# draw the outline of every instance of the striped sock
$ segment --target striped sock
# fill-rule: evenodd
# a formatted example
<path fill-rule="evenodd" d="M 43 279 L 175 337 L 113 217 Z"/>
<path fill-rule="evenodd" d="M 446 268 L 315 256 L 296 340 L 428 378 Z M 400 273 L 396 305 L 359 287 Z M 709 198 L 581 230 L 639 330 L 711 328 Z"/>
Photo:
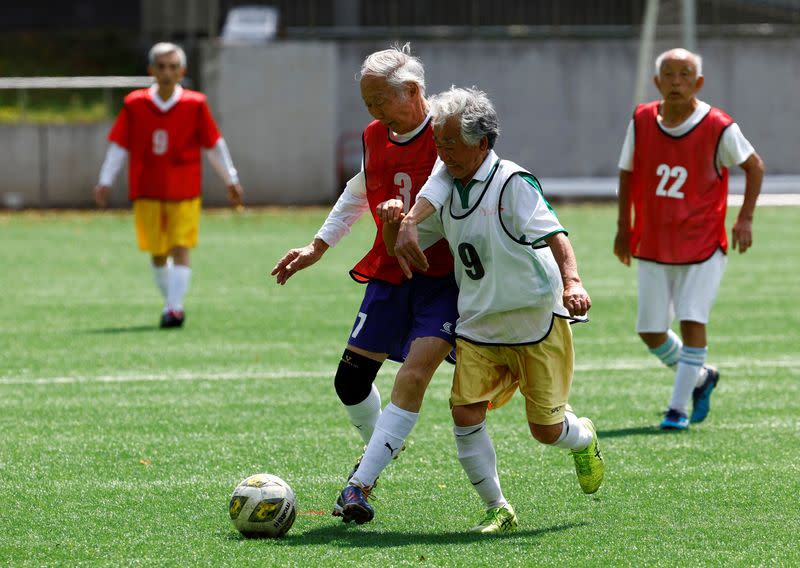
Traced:
<path fill-rule="evenodd" d="M 679 364 L 678 362 L 672 396 L 668 407 L 688 415 L 688 408 L 693 389 L 697 386 L 707 355 L 707 348 L 696 348 L 684 346 L 681 350 Z"/>
<path fill-rule="evenodd" d="M 673 330 L 669 329 L 667 332 L 667 340 L 661 345 L 655 348 L 651 348 L 648 350 L 663 362 L 667 367 L 674 368 L 678 363 L 683 345 L 681 340 Z"/>

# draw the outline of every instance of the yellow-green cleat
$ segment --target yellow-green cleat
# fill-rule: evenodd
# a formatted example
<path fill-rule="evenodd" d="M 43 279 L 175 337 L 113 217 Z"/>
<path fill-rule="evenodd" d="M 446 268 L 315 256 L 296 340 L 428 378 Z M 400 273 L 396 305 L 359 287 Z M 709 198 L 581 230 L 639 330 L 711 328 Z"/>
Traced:
<path fill-rule="evenodd" d="M 579 419 L 590 429 L 593 435 L 591 443 L 584 450 L 570 450 L 575 463 L 576 471 L 579 483 L 584 493 L 589 494 L 595 493 L 599 489 L 602 484 L 604 476 L 604 461 L 600 450 L 598 438 L 595 428 L 592 422 L 589 418 L 583 417 Z"/>
<path fill-rule="evenodd" d="M 518 519 L 511 505 L 507 505 L 488 509 L 482 521 L 477 525 L 471 528 L 469 532 L 490 534 L 491 533 L 510 532 L 515 530 L 518 526 Z"/>

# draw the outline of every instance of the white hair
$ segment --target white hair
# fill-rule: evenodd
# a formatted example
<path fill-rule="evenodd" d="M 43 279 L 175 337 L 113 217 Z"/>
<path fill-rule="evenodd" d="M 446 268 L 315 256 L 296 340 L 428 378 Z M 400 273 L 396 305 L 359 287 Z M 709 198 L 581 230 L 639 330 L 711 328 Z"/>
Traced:
<path fill-rule="evenodd" d="M 484 136 L 487 137 L 489 148 L 492 148 L 500 132 L 497 114 L 491 102 L 486 93 L 474 87 L 465 89 L 453 86 L 448 90 L 433 96 L 428 101 L 434 125 L 441 126 L 451 117 L 458 117 L 460 121 L 460 131 L 463 142 L 470 146 L 476 146 Z"/>
<path fill-rule="evenodd" d="M 655 59 L 655 74 L 657 77 L 660 73 L 661 66 L 665 59 L 672 55 L 675 55 L 681 58 L 689 58 L 693 60 L 696 68 L 696 73 L 698 77 L 702 76 L 702 57 L 698 54 L 682 48 L 673 48 L 662 53 Z"/>
<path fill-rule="evenodd" d="M 409 42 L 402 46 L 394 45 L 388 49 L 376 52 L 366 57 L 361 66 L 360 76 L 362 79 L 365 75 L 384 77 L 390 85 L 399 91 L 405 83 L 412 82 L 418 86 L 423 96 L 425 92 L 425 77 L 423 64 L 419 58 L 411 55 L 411 47 Z"/>
<path fill-rule="evenodd" d="M 172 53 L 177 53 L 179 57 L 181 66 L 185 68 L 187 59 L 184 50 L 179 45 L 168 42 L 159 42 L 152 46 L 149 52 L 148 57 L 149 66 L 155 65 L 159 57 Z"/>

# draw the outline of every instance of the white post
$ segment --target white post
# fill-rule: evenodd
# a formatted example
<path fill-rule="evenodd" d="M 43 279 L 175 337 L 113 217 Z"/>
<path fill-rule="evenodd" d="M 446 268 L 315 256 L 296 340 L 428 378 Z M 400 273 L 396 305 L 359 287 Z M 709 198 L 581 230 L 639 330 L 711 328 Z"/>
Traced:
<path fill-rule="evenodd" d="M 692 52 L 696 52 L 697 43 L 696 18 L 696 0 L 682 0 L 681 12 L 682 16 L 681 26 L 682 30 L 683 47 Z"/>
<path fill-rule="evenodd" d="M 659 0 L 647 0 L 643 19 L 642 30 L 639 45 L 639 49 L 635 84 L 634 99 L 634 107 L 644 101 L 647 81 L 653 74 L 652 69 L 653 51 L 658 14 Z"/>

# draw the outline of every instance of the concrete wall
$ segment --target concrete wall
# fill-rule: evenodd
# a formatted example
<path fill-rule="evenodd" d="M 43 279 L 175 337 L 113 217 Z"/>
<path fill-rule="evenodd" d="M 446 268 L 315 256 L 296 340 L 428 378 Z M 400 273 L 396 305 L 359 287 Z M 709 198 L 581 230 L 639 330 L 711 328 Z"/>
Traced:
<path fill-rule="evenodd" d="M 390 40 L 362 42 L 281 42 L 259 47 L 221 47 L 209 45 L 204 47 L 203 85 L 235 161 L 250 204 L 306 204 L 332 201 L 341 189 L 341 183 L 361 165 L 360 132 L 370 119 L 361 101 L 356 76 L 365 55 L 388 46 Z M 503 130 L 496 147 L 501 155 L 529 167 L 542 178 L 614 176 L 620 148 L 631 113 L 637 44 L 634 40 L 417 41 L 412 48 L 425 62 L 429 94 L 457 85 L 476 85 L 488 92 L 496 104 Z M 700 40 L 706 83 L 700 97 L 730 112 L 767 164 L 768 174 L 800 175 L 800 96 L 800 38 Z M 104 154 L 109 123 L 86 125 L 0 125 L 0 180 L 0 206 L 13 194 L 26 206 L 88 206 Z M 216 174 L 205 164 L 204 199 L 207 204 L 225 204 L 225 190 Z M 111 205 L 126 205 L 125 172 L 117 181 Z M 651 85 L 648 96 L 657 97 Z M 656 51 L 672 46 L 660 44 Z"/>
<path fill-rule="evenodd" d="M 303 204 L 327 202 L 331 199 L 336 184 L 337 98 L 338 73 L 336 45 L 332 43 L 287 42 L 258 46 L 205 47 L 204 80 L 205 89 L 230 149 L 250 203 Z M 212 192 L 206 191 L 206 200 L 210 198 Z M 206 185 L 212 179 L 206 175 Z"/>
<path fill-rule="evenodd" d="M 546 177 L 616 176 L 620 149 L 633 108 L 633 92 L 638 44 L 633 40 L 542 40 L 520 41 L 499 40 L 495 41 L 416 41 L 411 48 L 424 61 L 429 95 L 450 87 L 476 85 L 488 93 L 497 106 L 502 132 L 497 144 L 498 152 Z M 800 109 L 800 38 L 760 39 L 700 40 L 699 49 L 704 58 L 705 85 L 700 98 L 729 112 L 765 160 L 770 174 L 800 174 L 800 130 L 797 126 Z M 369 120 L 353 78 L 366 54 L 388 46 L 389 41 L 341 43 L 339 47 L 340 75 L 340 133 L 357 133 Z M 658 95 L 651 81 L 647 95 L 654 100 Z M 656 54 L 675 45 L 658 44 Z"/>
<path fill-rule="evenodd" d="M 88 124 L 50 125 L 0 125 L 0 140 L 5 151 L 0 154 L 0 175 L 3 182 L 0 188 L 0 206 L 29 207 L 86 207 L 94 204 L 92 191 L 97 181 L 100 165 L 104 157 L 107 145 L 106 139 L 111 122 Z M 120 174 L 110 201 L 111 206 L 121 206 L 127 204 L 127 169 Z"/>

